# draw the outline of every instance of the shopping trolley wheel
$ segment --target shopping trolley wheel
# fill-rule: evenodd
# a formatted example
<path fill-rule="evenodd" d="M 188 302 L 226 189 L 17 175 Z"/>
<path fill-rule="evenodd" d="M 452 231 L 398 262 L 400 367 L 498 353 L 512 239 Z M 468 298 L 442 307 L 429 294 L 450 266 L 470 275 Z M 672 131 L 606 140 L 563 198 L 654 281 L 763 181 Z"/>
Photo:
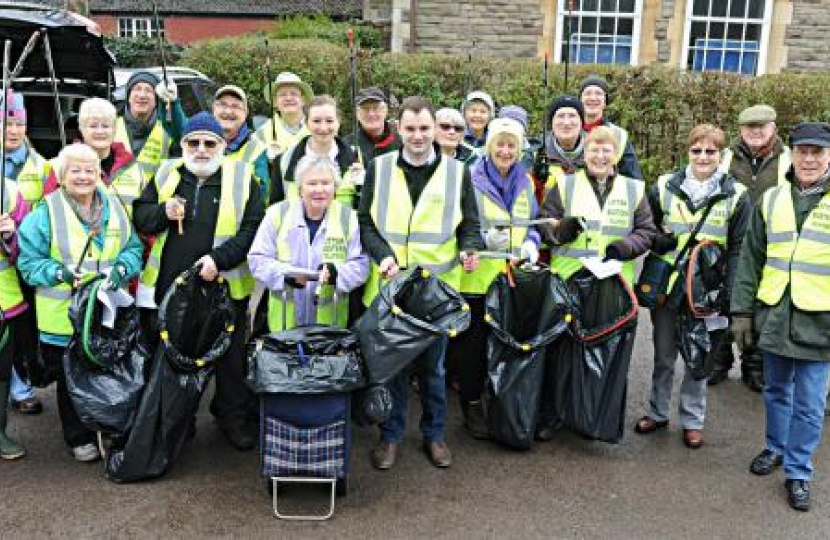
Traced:
<path fill-rule="evenodd" d="M 346 495 L 348 491 L 348 477 L 339 478 L 336 482 L 336 495 L 341 497 Z"/>

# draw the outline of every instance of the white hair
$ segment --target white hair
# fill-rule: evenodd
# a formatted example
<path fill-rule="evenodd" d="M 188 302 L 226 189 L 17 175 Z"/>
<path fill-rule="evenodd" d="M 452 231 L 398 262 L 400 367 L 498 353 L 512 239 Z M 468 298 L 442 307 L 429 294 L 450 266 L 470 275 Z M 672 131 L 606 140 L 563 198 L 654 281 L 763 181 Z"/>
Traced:
<path fill-rule="evenodd" d="M 306 174 L 311 171 L 325 171 L 330 173 L 334 182 L 335 186 L 340 183 L 341 173 L 337 164 L 329 156 L 315 156 L 308 154 L 302 157 L 297 163 L 294 176 L 299 189 Z"/>
<path fill-rule="evenodd" d="M 85 125 L 92 119 L 108 120 L 114 122 L 116 118 L 116 108 L 108 101 L 102 98 L 93 97 L 84 100 L 79 107 L 78 116 L 79 125 Z"/>
<path fill-rule="evenodd" d="M 447 122 L 457 126 L 466 126 L 466 122 L 462 114 L 458 110 L 451 108 L 443 108 L 436 111 L 435 115 L 436 123 Z"/>
<path fill-rule="evenodd" d="M 60 183 L 63 183 L 68 163 L 73 160 L 80 161 L 93 162 L 100 175 L 100 161 L 99 157 L 93 148 L 83 143 L 77 142 L 68 145 L 62 149 L 58 155 L 53 161 L 53 167 L 56 175 Z"/>

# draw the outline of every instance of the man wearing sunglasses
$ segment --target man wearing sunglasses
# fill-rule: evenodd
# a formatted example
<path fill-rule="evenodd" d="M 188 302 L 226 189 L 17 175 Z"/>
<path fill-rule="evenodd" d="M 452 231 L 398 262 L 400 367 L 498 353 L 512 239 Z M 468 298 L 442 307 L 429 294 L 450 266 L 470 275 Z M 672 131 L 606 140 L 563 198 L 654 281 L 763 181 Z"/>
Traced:
<path fill-rule="evenodd" d="M 791 165 L 790 151 L 777 134 L 776 111 L 768 105 L 759 104 L 744 109 L 738 117 L 739 129 L 739 136 L 724 153 L 719 169 L 730 174 L 746 187 L 751 200 L 756 204 L 766 190 L 784 181 L 785 176 Z M 754 343 L 741 350 L 742 380 L 750 390 L 761 393 L 764 384 L 763 371 L 763 356 Z M 724 339 L 721 343 L 708 384 L 715 385 L 728 378 L 728 373 L 735 360 L 732 349 L 733 339 Z"/>
<path fill-rule="evenodd" d="M 255 426 L 248 424 L 249 413 L 254 405 L 253 395 L 245 383 L 245 358 L 246 308 L 254 283 L 247 265 L 247 254 L 264 213 L 260 189 L 249 164 L 224 157 L 226 144 L 222 126 L 211 114 L 202 111 L 188 121 L 181 142 L 182 158 L 163 162 L 153 180 L 134 203 L 133 221 L 138 232 L 156 237 L 148 262 L 141 276 L 136 297 L 137 305 L 146 310 L 143 319 L 147 335 L 156 335 L 154 315 L 163 295 L 179 274 L 195 265 L 201 265 L 200 278 L 211 282 L 221 274 L 228 282 L 235 309 L 234 329 L 228 351 L 216 365 L 216 392 L 210 409 L 231 444 L 241 450 L 249 450 L 255 446 Z"/>

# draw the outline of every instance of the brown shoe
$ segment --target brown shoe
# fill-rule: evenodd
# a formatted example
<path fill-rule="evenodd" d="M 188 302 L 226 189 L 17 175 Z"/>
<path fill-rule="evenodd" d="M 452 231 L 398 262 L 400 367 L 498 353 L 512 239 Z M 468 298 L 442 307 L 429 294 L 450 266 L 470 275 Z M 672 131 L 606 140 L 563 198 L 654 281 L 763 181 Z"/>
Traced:
<path fill-rule="evenodd" d="M 428 443 L 424 442 L 424 450 L 434 466 L 440 468 L 448 468 L 451 464 L 451 453 L 446 443 L 432 442 Z"/>
<path fill-rule="evenodd" d="M 683 441 L 685 445 L 689 448 L 693 449 L 697 449 L 701 447 L 704 443 L 703 435 L 701 430 L 693 429 L 683 429 Z"/>
<path fill-rule="evenodd" d="M 12 400 L 10 402 L 11 407 L 22 414 L 35 415 L 42 413 L 43 409 L 42 402 L 36 397 L 31 397 L 20 401 Z"/>
<path fill-rule="evenodd" d="M 648 434 L 658 430 L 666 428 L 668 425 L 668 420 L 658 421 L 646 416 L 644 416 L 635 424 L 634 431 L 639 434 Z"/>
<path fill-rule="evenodd" d="M 383 470 L 390 469 L 395 463 L 398 445 L 393 443 L 383 443 L 381 442 L 376 445 L 371 454 L 371 463 L 376 469 Z"/>

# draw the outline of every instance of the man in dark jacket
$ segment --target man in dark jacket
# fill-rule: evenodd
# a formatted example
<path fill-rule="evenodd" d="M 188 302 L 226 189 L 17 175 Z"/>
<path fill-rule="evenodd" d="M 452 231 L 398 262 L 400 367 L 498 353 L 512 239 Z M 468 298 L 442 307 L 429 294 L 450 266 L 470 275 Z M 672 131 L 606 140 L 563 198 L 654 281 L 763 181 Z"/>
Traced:
<path fill-rule="evenodd" d="M 356 151 L 361 164 L 365 170 L 374 157 L 401 149 L 401 141 L 393 122 L 387 119 L 388 113 L 388 102 L 386 96 L 380 89 L 372 87 L 360 90 L 357 94 L 355 100 L 356 113 L 358 123 L 357 144 L 354 140 L 354 133 L 350 133 L 344 140 Z"/>
<path fill-rule="evenodd" d="M 245 344 L 248 298 L 253 287 L 253 280 L 247 266 L 247 255 L 264 213 L 260 190 L 249 164 L 224 158 L 225 143 L 221 126 L 209 113 L 204 112 L 194 116 L 187 124 L 182 139 L 183 159 L 164 161 L 153 179 L 134 203 L 133 218 L 136 229 L 143 234 L 156 236 L 149 259 L 141 277 L 136 297 L 139 307 L 154 309 L 179 274 L 196 265 L 201 265 L 200 278 L 213 282 L 221 273 L 228 283 L 235 310 L 234 329 L 228 351 L 216 364 L 216 392 L 210 408 L 229 441 L 241 451 L 253 448 L 256 441 L 247 422 L 248 414 L 254 405 L 253 396 L 245 381 Z M 149 316 L 151 322 L 144 328 L 148 335 L 156 335 L 153 318 Z M 220 231 L 235 230 L 235 234 L 229 237 Z"/>
<path fill-rule="evenodd" d="M 743 243 L 731 301 L 732 331 L 740 348 L 755 343 L 763 353 L 765 383 L 763 391 L 766 412 L 765 449 L 751 461 L 750 470 L 755 475 L 767 475 L 783 464 L 789 503 L 794 510 L 807 511 L 810 505 L 810 481 L 813 475 L 812 457 L 821 439 L 827 385 L 830 370 L 830 237 L 830 127 L 825 123 L 802 123 L 793 128 L 790 139 L 793 167 L 786 177 L 787 183 L 769 189 L 756 207 Z"/>
<path fill-rule="evenodd" d="M 777 134 L 776 123 L 776 112 L 772 107 L 765 105 L 756 105 L 745 109 L 738 116 L 740 136 L 724 154 L 720 167 L 723 172 L 727 172 L 745 186 L 753 204 L 757 204 L 763 194 L 767 189 L 776 185 L 784 178 L 791 164 L 790 151 Z M 756 392 L 761 392 L 763 388 L 763 354 L 751 343 L 746 349 L 741 350 L 742 379 L 748 388 Z M 733 339 L 724 339 L 718 351 L 708 383 L 713 386 L 726 379 L 734 361 L 732 346 Z"/>
<path fill-rule="evenodd" d="M 400 121 L 400 132 L 404 144 L 401 152 L 375 158 L 367 174 L 358 212 L 361 240 L 372 261 L 371 275 L 366 287 L 367 301 L 377 292 L 381 277 L 392 278 L 403 267 L 425 266 L 456 289 L 460 287 L 461 264 L 466 271 L 474 270 L 478 264 L 476 252 L 483 249 L 475 198 L 468 168 L 456 160 L 442 155 L 434 141 L 435 119 L 432 105 L 421 97 L 410 97 L 403 100 Z M 421 375 L 420 385 L 423 411 L 421 427 L 425 452 L 435 467 L 448 467 L 451 463 L 451 455 L 444 438 L 446 407 L 444 364 L 447 339 L 443 338 L 415 360 Z M 393 400 L 392 412 L 388 421 L 381 425 L 381 440 L 372 453 L 372 465 L 382 470 L 392 467 L 405 432 L 408 378 L 405 370 L 388 384 Z M 432 234 L 420 229 L 426 220 L 433 220 L 455 229 Z M 401 236 L 410 237 L 414 235 L 440 237 L 445 240 L 400 241 Z M 454 193 L 454 212 L 446 212 L 447 193 Z M 446 213 L 455 217 L 452 224 L 444 223 Z"/>

